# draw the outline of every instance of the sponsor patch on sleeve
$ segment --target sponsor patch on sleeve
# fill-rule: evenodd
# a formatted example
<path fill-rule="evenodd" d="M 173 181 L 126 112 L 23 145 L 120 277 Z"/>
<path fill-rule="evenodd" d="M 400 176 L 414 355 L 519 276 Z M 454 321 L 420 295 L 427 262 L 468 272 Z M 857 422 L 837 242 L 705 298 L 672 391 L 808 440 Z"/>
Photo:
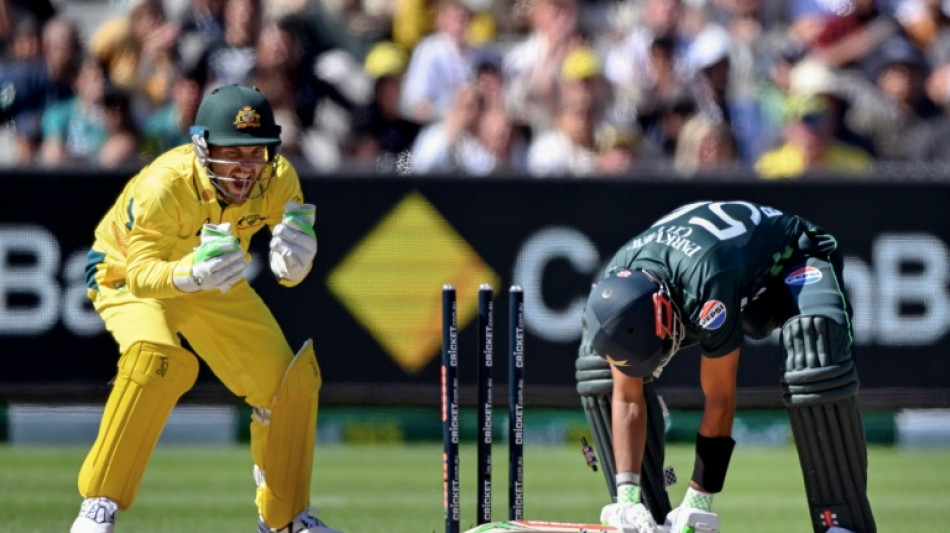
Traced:
<path fill-rule="evenodd" d="M 820 269 L 810 266 L 805 266 L 794 271 L 788 274 L 784 280 L 785 284 L 793 286 L 800 286 L 815 283 L 821 280 L 823 276 Z"/>
<path fill-rule="evenodd" d="M 702 307 L 699 316 L 699 323 L 702 328 L 708 330 L 714 330 L 719 328 L 725 323 L 727 316 L 727 311 L 726 306 L 723 302 L 716 300 L 708 300 Z"/>

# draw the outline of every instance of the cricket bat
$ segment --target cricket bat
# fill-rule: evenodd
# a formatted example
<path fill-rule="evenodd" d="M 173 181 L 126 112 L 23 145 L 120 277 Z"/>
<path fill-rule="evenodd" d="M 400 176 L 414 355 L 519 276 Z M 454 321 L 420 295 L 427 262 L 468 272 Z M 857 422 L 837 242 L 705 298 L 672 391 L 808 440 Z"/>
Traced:
<path fill-rule="evenodd" d="M 495 522 L 481 525 L 467 531 L 464 533 L 497 533 L 520 532 L 547 533 L 621 533 L 620 529 L 612 526 L 593 524 L 571 523 L 540 521 L 518 520 L 513 521 Z"/>

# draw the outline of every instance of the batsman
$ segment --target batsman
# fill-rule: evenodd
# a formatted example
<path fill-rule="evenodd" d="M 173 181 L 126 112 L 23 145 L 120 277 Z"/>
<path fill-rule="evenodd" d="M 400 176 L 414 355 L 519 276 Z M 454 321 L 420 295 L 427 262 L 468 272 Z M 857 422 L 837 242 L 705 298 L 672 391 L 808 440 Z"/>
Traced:
<path fill-rule="evenodd" d="M 629 532 L 716 533 L 721 521 L 713 509 L 714 496 L 723 490 L 735 442 L 732 437 L 740 348 L 745 337 L 762 340 L 778 328 L 785 353 L 780 382 L 803 474 L 811 525 L 815 532 L 875 533 L 876 527 L 868 499 L 866 438 L 857 400 L 858 378 L 853 356 L 851 307 L 842 290 L 842 256 L 833 235 L 800 217 L 746 201 L 702 201 L 679 207 L 624 244 L 603 269 L 589 294 L 583 319 L 581 344 L 577 365 L 578 390 L 601 457 L 613 501 L 602 509 L 601 521 Z M 697 344 L 701 350 L 699 378 L 705 401 L 696 439 L 694 469 L 684 498 L 678 507 L 671 508 L 664 478 L 664 407 L 653 386 L 663 369 L 680 348 Z"/>
<path fill-rule="evenodd" d="M 118 510 L 128 509 L 136 499 L 143 473 L 167 419 L 180 397 L 192 387 L 199 373 L 199 356 L 230 391 L 252 406 L 250 434 L 259 521 L 257 533 L 340 533 L 315 517 L 309 498 L 321 375 L 310 339 L 295 354 L 268 307 L 245 278 L 251 238 L 266 226 L 270 229 L 269 267 L 282 286 L 292 287 L 302 282 L 310 270 L 318 246 L 314 230 L 315 207 L 304 202 L 298 175 L 290 162 L 279 156 L 280 130 L 269 102 L 255 88 L 233 85 L 213 89 L 200 104 L 191 132 L 192 142 L 163 153 L 131 179 L 97 227 L 85 270 L 88 294 L 120 350 L 116 375 L 103 414 L 98 435 L 79 472 L 78 489 L 84 500 L 70 533 L 113 533 Z"/>

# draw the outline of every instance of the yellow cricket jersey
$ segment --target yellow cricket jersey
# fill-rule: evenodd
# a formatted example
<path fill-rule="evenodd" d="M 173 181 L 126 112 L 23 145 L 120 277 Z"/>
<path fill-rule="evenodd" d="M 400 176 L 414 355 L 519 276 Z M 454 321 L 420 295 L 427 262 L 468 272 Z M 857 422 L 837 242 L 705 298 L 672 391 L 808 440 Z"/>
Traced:
<path fill-rule="evenodd" d="M 806 171 L 803 153 L 799 148 L 786 144 L 766 153 L 755 163 L 755 171 L 764 179 L 778 179 L 795 177 Z M 861 172 L 869 169 L 873 161 L 870 155 L 862 149 L 837 142 L 833 142 L 826 147 L 822 155 L 820 169 L 828 171 Z"/>
<path fill-rule="evenodd" d="M 279 158 L 277 168 L 263 197 L 236 204 L 222 202 L 205 169 L 195 156 L 193 146 L 188 144 L 170 150 L 157 158 L 130 180 L 95 230 L 95 241 L 88 255 L 86 269 L 86 283 L 90 291 L 98 291 L 103 285 L 118 290 L 128 289 L 134 296 L 145 298 L 169 298 L 184 294 L 173 285 L 172 274 L 176 262 L 198 246 L 200 231 L 205 223 L 219 224 L 229 222 L 246 255 L 251 237 L 266 225 L 272 229 L 282 219 L 285 202 L 292 199 L 300 203 L 304 202 L 298 175 L 292 164 L 284 158 Z"/>

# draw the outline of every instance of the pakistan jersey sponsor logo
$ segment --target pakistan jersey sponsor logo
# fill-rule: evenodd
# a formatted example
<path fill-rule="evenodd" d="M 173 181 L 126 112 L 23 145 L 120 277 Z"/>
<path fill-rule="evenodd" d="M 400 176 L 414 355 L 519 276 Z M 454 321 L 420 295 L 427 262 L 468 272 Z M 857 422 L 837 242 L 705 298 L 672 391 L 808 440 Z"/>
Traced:
<path fill-rule="evenodd" d="M 688 238 L 692 234 L 693 229 L 687 226 L 680 226 L 660 226 L 655 231 L 637 238 L 629 245 L 629 249 L 638 249 L 652 242 L 678 250 L 690 257 L 691 257 L 704 248 Z"/>
<path fill-rule="evenodd" d="M 708 330 L 714 330 L 719 328 L 725 323 L 727 316 L 727 311 L 726 306 L 723 302 L 716 300 L 708 300 L 702 307 L 699 316 L 699 323 L 702 328 Z"/>
<path fill-rule="evenodd" d="M 788 274 L 784 282 L 788 285 L 797 286 L 801 286 L 815 283 L 821 280 L 823 276 L 819 269 L 811 266 L 807 266 L 798 269 Z"/>

